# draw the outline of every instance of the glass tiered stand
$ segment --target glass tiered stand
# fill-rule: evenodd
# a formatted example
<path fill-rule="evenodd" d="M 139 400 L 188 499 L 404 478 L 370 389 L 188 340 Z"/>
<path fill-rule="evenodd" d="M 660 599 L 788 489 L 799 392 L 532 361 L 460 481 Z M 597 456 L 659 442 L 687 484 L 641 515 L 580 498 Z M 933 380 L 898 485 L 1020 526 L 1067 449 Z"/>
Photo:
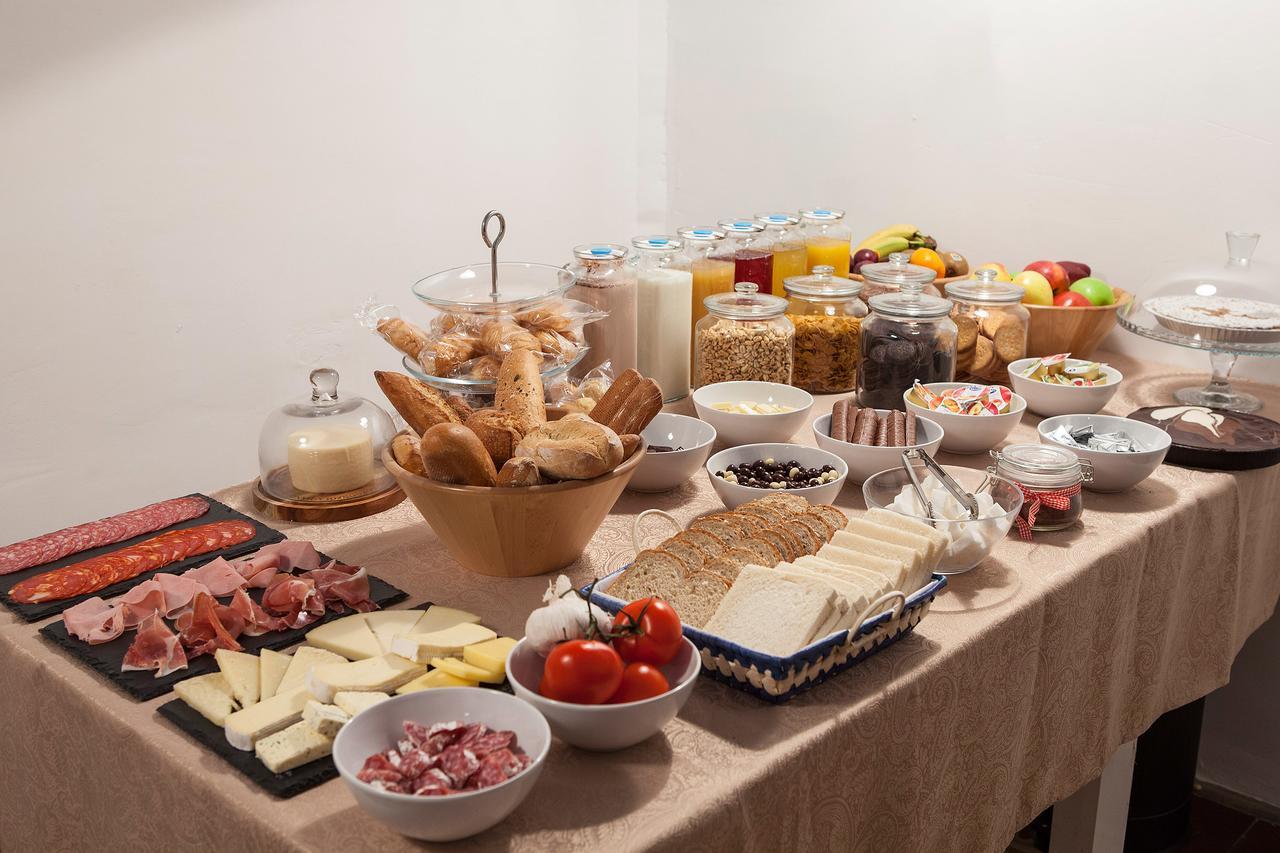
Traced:
<path fill-rule="evenodd" d="M 1146 307 L 1149 298 L 1174 295 L 1219 296 L 1280 304 L 1280 280 L 1274 267 L 1253 260 L 1252 256 L 1260 238 L 1257 233 L 1227 232 L 1228 257 L 1225 264 L 1182 272 L 1148 290 L 1147 298 L 1135 300 L 1119 311 L 1118 322 L 1124 329 L 1143 337 L 1173 345 L 1207 351 L 1211 366 L 1211 377 L 1207 386 L 1183 388 L 1174 393 L 1180 403 L 1241 412 L 1253 412 L 1263 407 L 1258 397 L 1231 388 L 1229 375 L 1240 356 L 1280 358 L 1280 334 L 1255 336 L 1270 339 L 1260 340 L 1220 340 L 1208 330 L 1203 334 L 1184 326 L 1176 330 L 1165 324 Z"/>

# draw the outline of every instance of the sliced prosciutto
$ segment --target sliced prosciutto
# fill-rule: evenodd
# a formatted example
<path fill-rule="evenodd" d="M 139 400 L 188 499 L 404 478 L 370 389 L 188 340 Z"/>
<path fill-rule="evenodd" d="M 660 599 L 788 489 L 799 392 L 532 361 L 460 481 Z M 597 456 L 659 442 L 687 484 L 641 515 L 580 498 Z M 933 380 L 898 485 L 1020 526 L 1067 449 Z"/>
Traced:
<path fill-rule="evenodd" d="M 167 618 L 173 618 L 183 611 L 189 609 L 197 594 L 202 592 L 209 593 L 209 589 L 196 580 L 179 575 L 162 573 L 156 575 L 151 579 L 160 585 L 165 597 L 164 614 Z"/>
<path fill-rule="evenodd" d="M 123 609 L 108 602 L 97 595 L 63 611 L 63 620 L 68 634 L 91 644 L 98 644 L 108 642 L 121 636 L 125 630 Z"/>
<path fill-rule="evenodd" d="M 360 612 L 369 612 L 378 608 L 370 597 L 370 588 L 367 572 L 363 567 L 349 566 L 332 561 L 324 567 L 305 572 L 301 576 L 314 581 L 324 603 L 329 609 L 341 612 L 347 608 Z"/>
<path fill-rule="evenodd" d="M 243 634 L 247 636 L 256 636 L 273 631 L 281 630 L 287 626 L 283 617 L 273 616 L 267 613 L 258 603 L 253 600 L 243 588 L 239 588 L 234 593 L 229 608 L 241 617 L 244 623 Z"/>
<path fill-rule="evenodd" d="M 221 557 L 219 557 L 203 565 L 182 573 L 180 576 L 202 584 L 215 597 L 230 595 L 247 583 L 246 578 L 239 573 L 233 564 Z"/>
<path fill-rule="evenodd" d="M 182 613 L 176 621 L 181 641 L 193 657 L 211 653 L 218 648 L 241 652 L 242 647 L 236 640 L 245 627 L 244 619 L 231 608 L 218 604 L 212 596 L 206 593 L 199 593 L 194 600 L 191 611 Z"/>
<path fill-rule="evenodd" d="M 282 617 L 286 627 L 295 628 L 305 627 L 323 617 L 325 610 L 324 601 L 313 579 L 281 574 L 276 576 L 265 590 L 262 597 L 263 608 L 268 612 Z"/>
<path fill-rule="evenodd" d="M 139 670 L 155 670 L 155 677 L 159 678 L 188 666 L 188 661 L 178 637 L 168 627 L 158 613 L 153 612 L 141 622 L 133 642 L 126 653 L 121 667 L 122 671 Z"/>
<path fill-rule="evenodd" d="M 113 599 L 109 603 L 121 609 L 124 627 L 131 628 L 138 626 L 148 617 L 154 613 L 165 614 L 166 604 L 164 591 L 159 582 L 153 579 L 147 579 L 124 594 Z"/>
<path fill-rule="evenodd" d="M 247 582 L 249 587 L 265 589 L 278 573 L 288 574 L 296 569 L 311 570 L 320 567 L 320 557 L 312 543 L 305 541 L 291 541 L 287 540 L 265 546 L 249 558 L 233 562 L 235 569 Z"/>

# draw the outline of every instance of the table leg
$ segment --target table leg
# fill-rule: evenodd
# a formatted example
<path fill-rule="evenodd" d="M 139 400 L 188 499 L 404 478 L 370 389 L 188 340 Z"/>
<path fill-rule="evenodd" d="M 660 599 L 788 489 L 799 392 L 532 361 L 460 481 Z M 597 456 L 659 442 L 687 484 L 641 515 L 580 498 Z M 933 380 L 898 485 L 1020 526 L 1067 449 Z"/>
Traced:
<path fill-rule="evenodd" d="M 1054 806 L 1051 828 L 1050 853 L 1121 853 L 1124 843 L 1136 745 L 1136 741 L 1131 741 L 1120 746 L 1104 768 L 1100 776 Z"/>

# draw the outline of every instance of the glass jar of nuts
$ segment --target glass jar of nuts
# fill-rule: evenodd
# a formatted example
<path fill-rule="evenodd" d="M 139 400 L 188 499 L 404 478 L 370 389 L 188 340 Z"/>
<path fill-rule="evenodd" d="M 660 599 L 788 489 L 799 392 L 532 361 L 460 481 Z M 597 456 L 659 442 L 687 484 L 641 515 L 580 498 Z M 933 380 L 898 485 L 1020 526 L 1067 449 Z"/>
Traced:
<path fill-rule="evenodd" d="M 694 338 L 694 387 L 718 382 L 750 380 L 789 384 L 792 380 L 795 328 L 786 315 L 787 301 L 780 297 L 758 293 L 758 285 L 752 282 L 738 282 L 733 292 L 708 296 L 704 301 L 708 314 L 697 322 Z"/>
<path fill-rule="evenodd" d="M 789 301 L 787 316 L 795 326 L 795 350 L 792 384 L 812 393 L 833 393 L 851 391 L 856 386 L 860 320 L 868 314 L 867 305 L 858 297 L 863 283 L 854 280 L 835 277 L 833 266 L 816 265 L 812 275 L 787 278 L 784 285 Z"/>
<path fill-rule="evenodd" d="M 995 281 L 996 270 L 983 269 L 971 279 L 946 284 L 946 292 L 953 302 L 952 318 L 957 327 L 957 375 L 966 380 L 971 379 L 1000 384 L 1009 384 L 1007 364 L 1026 356 L 1030 312 L 1021 302 L 1024 291 L 1018 285 Z"/>

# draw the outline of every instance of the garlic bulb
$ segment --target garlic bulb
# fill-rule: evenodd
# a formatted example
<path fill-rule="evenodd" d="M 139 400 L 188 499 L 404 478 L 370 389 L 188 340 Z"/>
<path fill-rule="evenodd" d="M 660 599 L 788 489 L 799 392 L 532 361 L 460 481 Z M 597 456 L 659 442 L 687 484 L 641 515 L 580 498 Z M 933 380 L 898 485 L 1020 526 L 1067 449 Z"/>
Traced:
<path fill-rule="evenodd" d="M 546 654 L 557 644 L 568 640 L 584 638 L 592 615 L 603 630 L 612 624 L 612 616 L 598 605 L 590 604 L 576 592 L 567 576 L 560 574 L 543 595 L 544 606 L 531 612 L 526 623 L 525 634 L 530 645 L 540 654 Z"/>

